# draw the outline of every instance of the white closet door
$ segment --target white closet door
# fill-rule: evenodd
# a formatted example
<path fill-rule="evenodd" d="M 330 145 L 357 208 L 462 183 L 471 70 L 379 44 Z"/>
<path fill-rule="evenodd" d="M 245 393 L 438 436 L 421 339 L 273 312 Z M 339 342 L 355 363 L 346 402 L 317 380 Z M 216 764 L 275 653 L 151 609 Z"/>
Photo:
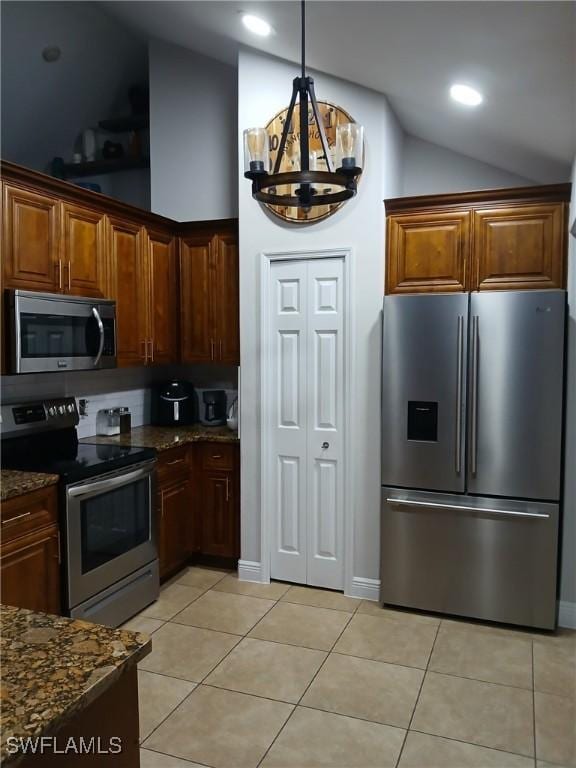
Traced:
<path fill-rule="evenodd" d="M 272 454 L 269 465 L 272 475 L 270 481 L 274 491 L 272 498 L 273 507 L 269 512 L 272 524 L 271 573 L 274 578 L 302 583 L 306 583 L 307 533 L 306 501 L 307 497 L 307 458 L 306 350 L 306 263 L 297 262 L 274 262 L 271 269 L 270 304 L 271 331 L 270 336 L 272 373 L 271 422 L 274 433 L 271 437 Z"/>
<path fill-rule="evenodd" d="M 308 491 L 307 584 L 338 589 L 343 589 L 343 498 L 344 494 L 343 469 L 343 403 L 344 362 L 343 357 L 343 259 L 319 259 L 308 262 L 307 399 L 307 451 Z"/>
<path fill-rule="evenodd" d="M 343 357 L 343 261 L 339 259 L 320 259 L 307 261 L 277 262 L 272 263 L 270 297 L 272 381 L 272 454 L 269 466 L 274 469 L 271 480 L 274 490 L 275 508 L 270 511 L 272 522 L 271 574 L 273 578 L 338 589 L 343 589 L 343 401 L 344 362 Z"/>

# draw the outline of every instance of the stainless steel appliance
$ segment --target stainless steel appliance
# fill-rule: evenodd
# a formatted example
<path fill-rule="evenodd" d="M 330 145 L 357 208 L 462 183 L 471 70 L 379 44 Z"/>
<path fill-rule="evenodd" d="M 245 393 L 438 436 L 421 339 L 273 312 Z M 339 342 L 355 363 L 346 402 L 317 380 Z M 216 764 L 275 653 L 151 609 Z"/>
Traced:
<path fill-rule="evenodd" d="M 556 626 L 556 584 L 560 501 L 566 295 L 562 290 L 456 294 L 388 296 L 384 300 L 382 400 L 382 497 L 381 598 L 384 603 L 544 628 Z"/>
<path fill-rule="evenodd" d="M 30 403 L 2 406 L 2 466 L 11 468 L 59 474 L 60 531 L 63 547 L 64 566 L 63 581 L 64 587 L 63 602 L 67 615 L 117 627 L 158 597 L 159 579 L 155 526 L 153 512 L 153 474 L 155 455 L 154 449 L 90 444 L 78 441 L 76 430 L 78 418 L 74 398 L 61 398 Z"/>
<path fill-rule="evenodd" d="M 152 424 L 159 426 L 171 426 L 190 425 L 197 420 L 196 398 L 192 384 L 188 382 L 179 380 L 174 380 L 162 383 L 154 387 L 152 393 Z"/>
<path fill-rule="evenodd" d="M 225 390 L 211 389 L 203 389 L 197 388 L 199 421 L 206 426 L 217 426 L 226 424 L 227 416 L 227 398 Z"/>
<path fill-rule="evenodd" d="M 116 357 L 115 302 L 108 300 L 15 290 L 8 290 L 8 301 L 10 328 L 10 372 L 15 373 L 30 373 L 69 370 L 86 370 L 116 367 Z"/>

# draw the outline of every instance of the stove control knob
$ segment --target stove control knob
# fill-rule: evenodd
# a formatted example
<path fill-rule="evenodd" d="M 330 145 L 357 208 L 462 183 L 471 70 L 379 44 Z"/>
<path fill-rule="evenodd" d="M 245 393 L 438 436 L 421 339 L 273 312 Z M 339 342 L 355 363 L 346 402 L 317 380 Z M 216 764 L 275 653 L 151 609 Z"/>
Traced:
<path fill-rule="evenodd" d="M 61 415 L 65 414 L 65 407 L 64 405 L 60 405 L 59 407 L 58 405 L 58 411 Z"/>
<path fill-rule="evenodd" d="M 52 417 L 56 415 L 56 409 L 53 405 L 48 408 L 48 412 L 49 416 L 53 416 Z"/>
<path fill-rule="evenodd" d="M 67 406 L 67 409 L 68 413 L 74 413 L 75 409 L 74 405 L 71 403 L 70 402 Z"/>

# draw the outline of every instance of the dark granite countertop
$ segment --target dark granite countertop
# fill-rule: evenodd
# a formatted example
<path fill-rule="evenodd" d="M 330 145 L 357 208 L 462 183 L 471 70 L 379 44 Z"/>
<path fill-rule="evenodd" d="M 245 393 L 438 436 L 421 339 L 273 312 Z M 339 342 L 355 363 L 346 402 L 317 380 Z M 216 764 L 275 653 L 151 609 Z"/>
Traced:
<path fill-rule="evenodd" d="M 161 451 L 195 442 L 220 442 L 235 443 L 239 441 L 238 434 L 225 426 L 215 427 L 209 427 L 198 424 L 188 426 L 176 427 L 141 426 L 133 428 L 131 432 L 109 437 L 105 436 L 96 436 L 84 438 L 80 442 L 103 444 L 112 444 L 135 447 L 149 447 Z"/>
<path fill-rule="evenodd" d="M 54 734 L 66 720 L 83 709 L 111 686 L 128 667 L 135 664 L 151 651 L 151 640 L 147 635 L 52 615 L 43 614 L 9 606 L 0 606 L 1 655 L 2 675 L 0 694 L 2 705 L 0 756 L 1 764 L 16 763 L 21 756 L 7 754 L 7 740 L 9 736 L 28 737 Z"/>
<path fill-rule="evenodd" d="M 2 469 L 0 475 L 0 500 L 5 501 L 11 498 L 25 494 L 57 483 L 59 479 L 59 475 L 6 469 Z"/>

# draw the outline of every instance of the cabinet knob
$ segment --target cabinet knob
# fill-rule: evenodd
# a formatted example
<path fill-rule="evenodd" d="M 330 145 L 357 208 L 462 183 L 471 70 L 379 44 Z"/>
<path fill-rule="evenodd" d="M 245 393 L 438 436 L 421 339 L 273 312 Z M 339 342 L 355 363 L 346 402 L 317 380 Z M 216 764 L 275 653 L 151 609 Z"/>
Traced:
<path fill-rule="evenodd" d="M 325 450 L 329 448 L 329 443 L 325 441 L 326 442 L 323 442 L 321 447 Z"/>

